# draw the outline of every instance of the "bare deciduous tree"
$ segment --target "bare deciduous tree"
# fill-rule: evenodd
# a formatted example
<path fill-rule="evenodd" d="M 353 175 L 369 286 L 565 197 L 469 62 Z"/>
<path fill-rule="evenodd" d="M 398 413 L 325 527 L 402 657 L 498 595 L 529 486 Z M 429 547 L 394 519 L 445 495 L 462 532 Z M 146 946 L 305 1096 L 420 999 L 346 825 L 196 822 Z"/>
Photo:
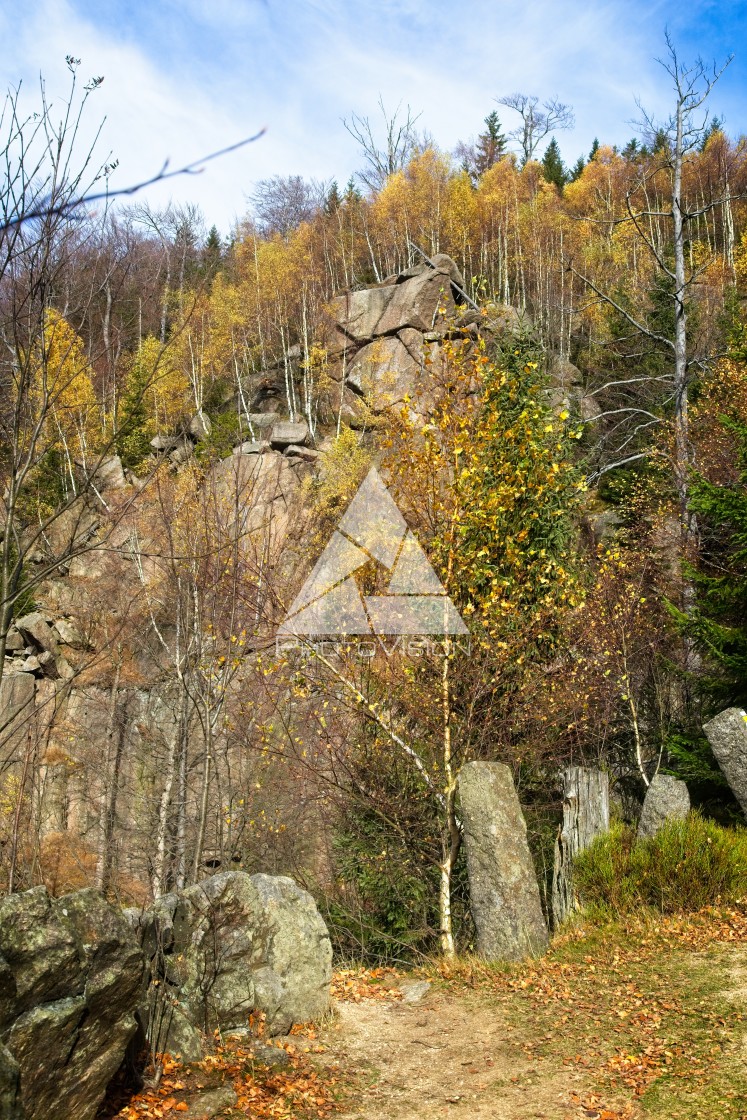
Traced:
<path fill-rule="evenodd" d="M 556 131 L 573 128 L 575 121 L 572 107 L 554 98 L 540 103 L 539 96 L 515 93 L 498 99 L 498 103 L 518 113 L 522 123 L 508 134 L 508 138 L 519 143 L 524 164 L 533 159 L 538 147 L 547 136 Z"/>
<path fill-rule="evenodd" d="M 653 258 L 673 310 L 673 327 L 670 332 L 656 327 L 642 312 L 634 312 L 571 264 L 571 269 L 599 299 L 615 310 L 633 331 L 669 355 L 672 374 L 655 380 L 663 381 L 667 402 L 672 405 L 674 483 L 677 492 L 683 548 L 694 543 L 694 527 L 688 505 L 688 487 L 691 462 L 688 411 L 689 388 L 693 375 L 708 357 L 688 344 L 688 306 L 695 294 L 695 287 L 713 261 L 687 263 L 687 249 L 694 223 L 705 214 L 744 195 L 732 193 L 725 179 L 702 204 L 693 206 L 683 190 L 683 169 L 688 155 L 698 149 L 708 128 L 708 112 L 701 109 L 726 66 L 709 68 L 698 58 L 691 66 L 682 63 L 670 38 L 666 35 L 667 55 L 660 63 L 672 80 L 674 95 L 674 110 L 662 126 L 640 106 L 643 117 L 641 131 L 663 137 L 651 159 L 640 164 L 640 174 L 636 176 L 625 194 L 625 213 L 611 224 L 632 224 L 638 239 Z M 603 411 L 595 420 L 624 416 L 648 427 L 660 425 L 664 417 L 662 402 L 657 408 L 626 407 Z M 598 473 L 646 456 L 648 452 L 635 449 L 628 429 L 618 448 L 618 461 L 602 465 Z"/>
<path fill-rule="evenodd" d="M 301 175 L 277 176 L 258 181 L 249 198 L 260 231 L 264 236 L 276 234 L 285 236 L 305 221 L 311 220 L 320 210 L 324 202 L 327 188 L 326 184 L 313 180 L 305 180 Z"/>
<path fill-rule="evenodd" d="M 380 95 L 378 103 L 384 123 L 383 141 L 379 141 L 375 135 L 375 129 L 369 117 L 363 117 L 353 113 L 349 121 L 343 118 L 345 128 L 361 147 L 366 165 L 358 174 L 359 180 L 373 192 L 382 188 L 388 177 L 404 167 L 418 147 L 419 139 L 415 126 L 422 114 L 413 115 L 411 107 L 407 104 L 404 117 L 400 116 L 401 102 L 391 115 L 385 107 L 383 99 Z"/>

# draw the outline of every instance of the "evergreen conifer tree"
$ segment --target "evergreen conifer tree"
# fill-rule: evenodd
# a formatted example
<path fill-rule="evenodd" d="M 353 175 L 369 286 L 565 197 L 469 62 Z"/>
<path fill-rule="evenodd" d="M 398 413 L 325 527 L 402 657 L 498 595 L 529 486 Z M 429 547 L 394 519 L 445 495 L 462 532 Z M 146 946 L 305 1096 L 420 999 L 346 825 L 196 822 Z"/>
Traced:
<path fill-rule="evenodd" d="M 339 208 L 343 201 L 336 179 L 330 186 L 327 192 L 324 203 L 323 208 L 325 215 L 329 216 L 335 213 Z"/>
<path fill-rule="evenodd" d="M 223 257 L 223 244 L 217 227 L 213 225 L 209 231 L 201 252 L 201 265 L 200 270 L 201 274 L 211 279 L 215 276 L 221 265 Z"/>
<path fill-rule="evenodd" d="M 360 190 L 357 188 L 354 177 L 352 175 L 346 185 L 343 201 L 347 204 L 349 204 L 361 201 L 362 197 Z"/>
<path fill-rule="evenodd" d="M 485 130 L 478 136 L 475 149 L 474 171 L 478 178 L 491 167 L 505 154 L 506 140 L 502 131 L 497 111 L 493 110 L 484 120 Z"/>
<path fill-rule="evenodd" d="M 569 173 L 568 182 L 574 182 L 580 178 L 586 166 L 586 161 L 583 156 L 579 156 L 576 162 Z"/>
<path fill-rule="evenodd" d="M 701 477 L 693 482 L 690 507 L 701 520 L 701 530 L 706 529 L 700 568 L 694 575 L 697 606 L 692 618 L 686 625 L 686 629 L 705 653 L 711 668 L 707 689 L 719 706 L 736 705 L 747 708 L 747 424 L 725 419 L 724 423 L 734 435 L 738 457 L 738 479 L 727 485 L 713 483 Z"/>
<path fill-rule="evenodd" d="M 550 142 L 543 156 L 542 164 L 544 177 L 548 182 L 553 183 L 561 192 L 567 181 L 567 174 L 560 153 L 559 146 L 554 136 Z"/>

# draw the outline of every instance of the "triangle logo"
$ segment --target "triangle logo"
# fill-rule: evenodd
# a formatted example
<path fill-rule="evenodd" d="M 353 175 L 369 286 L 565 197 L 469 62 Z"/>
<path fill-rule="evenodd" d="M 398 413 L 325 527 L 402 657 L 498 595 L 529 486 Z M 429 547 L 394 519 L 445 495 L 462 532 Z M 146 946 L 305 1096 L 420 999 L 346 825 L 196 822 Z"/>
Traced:
<path fill-rule="evenodd" d="M 395 636 L 466 635 L 468 630 L 427 558 L 375 468 L 371 468 L 333 534 L 324 551 L 293 602 L 278 632 L 278 637 L 302 637 L 308 639 L 355 635 Z M 356 572 L 374 560 L 389 573 L 387 590 L 379 595 L 362 595 L 354 576 Z"/>

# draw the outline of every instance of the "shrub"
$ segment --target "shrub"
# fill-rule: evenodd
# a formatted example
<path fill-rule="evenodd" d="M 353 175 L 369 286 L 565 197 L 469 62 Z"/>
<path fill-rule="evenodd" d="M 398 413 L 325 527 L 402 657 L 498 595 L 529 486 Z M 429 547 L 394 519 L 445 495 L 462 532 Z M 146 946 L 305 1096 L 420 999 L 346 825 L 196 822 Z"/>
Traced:
<path fill-rule="evenodd" d="M 667 822 L 655 837 L 636 842 L 634 831 L 629 826 L 618 824 L 577 857 L 574 866 L 574 883 L 582 904 L 621 914 L 640 906 L 653 907 L 662 912 L 694 911 L 708 905 L 733 903 L 747 895 L 747 828 L 724 828 L 694 811 L 684 820 Z"/>

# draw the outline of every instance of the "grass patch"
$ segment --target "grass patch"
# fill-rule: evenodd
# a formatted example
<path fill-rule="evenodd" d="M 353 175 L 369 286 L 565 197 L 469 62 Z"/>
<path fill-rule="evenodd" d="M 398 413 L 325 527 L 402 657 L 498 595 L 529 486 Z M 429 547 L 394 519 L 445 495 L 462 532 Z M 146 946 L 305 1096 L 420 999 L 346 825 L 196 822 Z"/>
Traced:
<path fill-rule="evenodd" d="M 736 986 L 731 973 L 738 960 L 747 963 L 747 912 L 709 909 L 697 914 L 664 917 L 638 913 L 622 921 L 588 922 L 557 938 L 546 957 L 517 967 L 495 967 L 472 959 L 440 970 L 449 987 L 489 991 L 512 1026 L 512 1039 L 530 1061 L 578 1073 L 592 1092 L 569 1100 L 589 1114 L 613 1120 L 631 1117 L 743 1120 L 747 1095 L 747 1069 L 740 1052 L 747 1034 L 743 996 L 730 1003 L 726 994 Z"/>
<path fill-rule="evenodd" d="M 667 822 L 655 837 L 638 842 L 630 826 L 616 824 L 576 858 L 573 871 L 575 888 L 582 903 L 604 912 L 623 914 L 647 905 L 662 913 L 698 911 L 707 906 L 734 904 L 747 896 L 747 828 L 725 828 L 693 812 L 684 820 Z"/>

